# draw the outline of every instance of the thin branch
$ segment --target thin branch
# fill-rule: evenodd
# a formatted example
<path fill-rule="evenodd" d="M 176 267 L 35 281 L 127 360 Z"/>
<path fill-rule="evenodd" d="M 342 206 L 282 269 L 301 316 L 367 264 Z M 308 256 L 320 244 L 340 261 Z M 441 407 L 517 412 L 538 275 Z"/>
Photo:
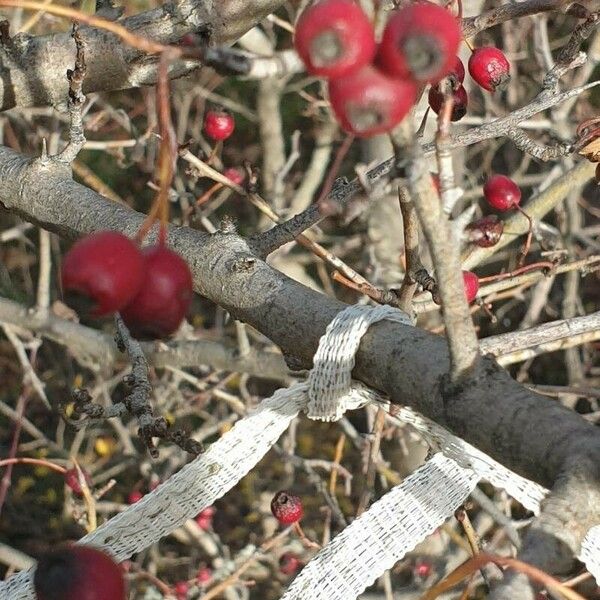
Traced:
<path fill-rule="evenodd" d="M 86 141 L 83 124 L 83 105 L 86 98 L 82 91 L 87 69 L 85 59 L 84 43 L 80 34 L 78 24 L 74 22 L 72 30 L 72 36 L 75 42 L 76 48 L 76 55 L 74 69 L 67 70 L 67 78 L 69 83 L 68 106 L 70 118 L 69 143 L 54 159 L 62 163 L 71 164 L 76 158 Z"/>
<path fill-rule="evenodd" d="M 458 247 L 452 227 L 442 209 L 440 201 L 431 183 L 430 176 L 421 147 L 415 142 L 410 122 L 403 122 L 392 133 L 397 163 L 406 165 L 408 175 L 408 189 L 414 203 L 424 235 L 428 245 L 434 266 L 441 300 L 450 356 L 450 376 L 453 381 L 458 381 L 473 371 L 479 353 L 477 339 L 465 296 Z"/>

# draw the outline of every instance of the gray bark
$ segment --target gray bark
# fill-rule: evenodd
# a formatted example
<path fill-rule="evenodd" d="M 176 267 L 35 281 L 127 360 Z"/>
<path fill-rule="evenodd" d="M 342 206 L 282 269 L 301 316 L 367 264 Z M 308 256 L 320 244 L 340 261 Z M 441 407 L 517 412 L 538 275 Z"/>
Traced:
<path fill-rule="evenodd" d="M 476 377 L 460 389 L 449 389 L 444 382 L 449 367 L 446 339 L 416 328 L 385 322 L 373 326 L 364 338 L 358 353 L 354 375 L 369 385 L 388 393 L 394 402 L 412 406 L 517 472 L 549 487 L 558 479 L 566 466 L 576 463 L 588 465 L 591 479 L 597 478 L 600 461 L 600 432 L 579 416 L 548 399 L 528 391 L 489 359 L 484 359 Z M 328 323 L 345 306 L 287 278 L 253 255 L 246 241 L 234 233 L 206 234 L 184 228 L 170 227 L 169 244 L 186 258 L 192 271 L 196 291 L 227 309 L 237 319 L 249 323 L 274 341 L 295 366 L 309 368 L 320 337 Z M 64 237 L 74 238 L 101 228 L 116 229 L 133 236 L 145 216 L 111 202 L 71 180 L 69 170 L 51 162 L 31 161 L 3 147 L 0 151 L 0 200 L 6 208 Z M 595 514 L 589 513 L 583 520 L 599 522 Z"/>
<path fill-rule="evenodd" d="M 69 89 L 65 71 L 73 67 L 76 46 L 68 30 L 64 33 L 36 36 L 20 34 L 11 39 L 11 43 L 0 47 L 0 111 L 16 106 L 23 107 L 52 105 L 59 106 L 64 104 Z M 136 34 L 163 44 L 174 44 L 185 34 L 191 32 L 205 32 L 213 46 L 231 43 L 282 4 L 282 0 L 214 0 L 181 0 L 177 2 L 165 3 L 162 7 L 123 19 L 120 24 Z M 85 45 L 87 69 L 83 93 L 107 91 L 138 87 L 155 83 L 158 56 L 151 56 L 124 44 L 114 35 L 96 28 L 82 27 L 80 31 Z M 179 77 L 199 67 L 200 63 L 193 61 L 178 61 L 171 66 L 171 77 Z"/>

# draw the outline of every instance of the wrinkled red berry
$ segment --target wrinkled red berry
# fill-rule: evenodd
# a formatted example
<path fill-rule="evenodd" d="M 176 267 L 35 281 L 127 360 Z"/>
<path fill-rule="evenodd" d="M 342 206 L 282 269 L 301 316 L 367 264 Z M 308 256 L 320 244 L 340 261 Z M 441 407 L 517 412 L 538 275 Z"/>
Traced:
<path fill-rule="evenodd" d="M 453 104 L 451 116 L 451 121 L 455 122 L 463 118 L 467 112 L 468 98 L 467 92 L 461 84 L 453 90 Z M 444 95 L 438 86 L 432 86 L 429 91 L 428 99 L 429 105 L 436 114 L 439 114 L 442 108 L 444 100 Z"/>
<path fill-rule="evenodd" d="M 230 167 L 225 170 L 223 174 L 227 178 L 237 185 L 241 185 L 244 181 L 245 175 L 244 171 L 238 168 Z"/>
<path fill-rule="evenodd" d="M 478 246 L 483 248 L 492 247 L 498 243 L 503 233 L 504 223 L 497 215 L 488 215 L 467 225 L 466 230 L 467 236 L 469 241 Z"/>
<path fill-rule="evenodd" d="M 39 559 L 34 575 L 34 586 L 38 600 L 126 600 L 126 587 L 122 569 L 105 553 L 98 549 L 89 546 L 77 545 L 68 545 L 49 552 Z"/>
<path fill-rule="evenodd" d="M 204 131 L 208 137 L 215 141 L 221 141 L 230 137 L 234 130 L 235 126 L 235 122 L 233 116 L 228 112 L 223 109 L 211 109 L 206 112 L 204 118 Z"/>
<path fill-rule="evenodd" d="M 178 581 L 174 586 L 174 590 L 177 600 L 186 600 L 188 593 L 190 587 L 187 581 Z"/>
<path fill-rule="evenodd" d="M 472 78 L 483 88 L 489 91 L 493 92 L 497 89 L 501 89 L 506 86 L 510 78 L 510 64 L 502 51 L 494 47 L 482 47 L 473 51 L 469 59 L 468 66 L 469 72 Z"/>
<path fill-rule="evenodd" d="M 335 78 L 347 75 L 370 63 L 375 54 L 376 46 L 373 27 L 369 19 L 357 3 L 351 0 L 323 0 L 304 10 L 296 25 L 294 41 L 297 52 L 303 61 L 309 73 L 326 78 Z"/>
<path fill-rule="evenodd" d="M 213 577 L 212 570 L 208 567 L 204 566 L 199 569 L 196 576 L 196 581 L 201 587 L 205 586 L 211 582 Z"/>
<path fill-rule="evenodd" d="M 302 563 L 298 557 L 293 552 L 287 552 L 282 554 L 279 560 L 279 568 L 281 572 L 285 575 L 289 576 L 294 574 L 302 567 Z"/>
<path fill-rule="evenodd" d="M 471 303 L 476 297 L 479 290 L 479 280 L 476 274 L 472 272 L 468 271 L 462 271 L 463 278 L 464 290 L 468 303 Z"/>
<path fill-rule="evenodd" d="M 64 257 L 61 272 L 62 286 L 65 293 L 65 300 L 69 305 L 87 310 L 91 316 L 98 317 L 117 311 L 124 307 L 140 289 L 143 277 L 143 259 L 139 248 L 133 241 L 118 232 L 110 231 L 101 231 L 85 237 L 76 242 Z"/>
<path fill-rule="evenodd" d="M 388 76 L 371 66 L 366 66 L 359 71 L 345 77 L 329 81 L 329 96 L 333 110 L 339 122 L 346 131 L 360 137 L 368 137 L 389 131 L 399 123 L 409 112 L 416 100 L 417 88 L 412 82 L 395 79 Z"/>
<path fill-rule="evenodd" d="M 377 55 L 377 62 L 380 67 L 392 75 L 406 79 L 412 79 L 421 83 L 436 82 L 450 73 L 456 64 L 456 55 L 462 35 L 457 19 L 447 10 L 431 2 L 419 1 L 393 12 L 386 25 Z"/>
<path fill-rule="evenodd" d="M 141 491 L 137 490 L 132 490 L 128 495 L 127 500 L 128 504 L 134 504 L 141 500 L 142 499 L 144 495 Z"/>
<path fill-rule="evenodd" d="M 501 175 L 495 175 L 486 181 L 483 189 L 485 198 L 488 204 L 496 210 L 503 212 L 509 211 L 519 204 L 521 199 L 521 191 L 518 185 L 508 177 Z"/>
<path fill-rule="evenodd" d="M 67 470 L 64 475 L 65 484 L 72 490 L 75 495 L 80 496 L 82 495 L 82 488 L 79 481 L 79 477 L 77 469 L 74 467 Z M 83 469 L 81 469 L 86 484 L 90 487 L 92 483 L 91 477 L 87 471 Z"/>
<path fill-rule="evenodd" d="M 134 337 L 142 339 L 153 339 L 166 337 L 176 331 L 184 318 L 192 300 L 192 278 L 188 265 L 180 255 L 161 245 L 157 245 L 143 249 L 145 277 L 141 288 L 138 293 L 121 312 L 124 321 Z"/>
<path fill-rule="evenodd" d="M 303 507 L 300 497 L 291 494 L 287 491 L 280 491 L 276 493 L 271 502 L 271 511 L 280 524 L 287 525 L 297 522 L 303 517 Z"/>

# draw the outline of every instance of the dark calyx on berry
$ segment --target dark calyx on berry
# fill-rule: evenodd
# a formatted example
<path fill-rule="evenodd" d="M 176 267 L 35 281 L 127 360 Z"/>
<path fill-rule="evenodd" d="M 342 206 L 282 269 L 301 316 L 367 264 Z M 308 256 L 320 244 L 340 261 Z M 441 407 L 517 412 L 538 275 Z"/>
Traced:
<path fill-rule="evenodd" d="M 65 296 L 65 302 L 74 308 L 83 311 L 93 317 L 100 317 L 119 310 L 127 304 L 139 290 L 142 283 L 143 273 L 143 261 L 140 249 L 133 241 L 118 232 L 110 231 L 101 231 L 87 236 L 77 241 L 64 257 L 61 272 L 62 285 Z"/>
<path fill-rule="evenodd" d="M 296 25 L 294 42 L 297 51 L 304 63 L 308 72 L 314 75 L 329 78 L 335 78 L 346 75 L 370 63 L 375 55 L 376 45 L 373 27 L 369 19 L 357 3 L 352 0 L 325 0 L 314 4 L 304 10 Z"/>
<path fill-rule="evenodd" d="M 461 38 L 461 32 L 457 19 L 447 10 L 431 2 L 419 1 L 393 12 L 386 25 L 377 55 L 377 64 L 388 73 L 403 78 L 409 78 L 421 83 L 436 82 L 450 73 L 456 65 L 456 54 Z"/>
<path fill-rule="evenodd" d="M 134 337 L 141 339 L 155 339 L 167 337 L 176 331 L 187 313 L 193 296 L 191 273 L 187 264 L 181 256 L 162 245 L 157 245 L 143 249 L 145 277 L 139 292 L 121 312 L 124 321 Z"/>
<path fill-rule="evenodd" d="M 122 569 L 112 558 L 102 551 L 93 547 L 73 544 L 60 547 L 45 554 L 38 561 L 33 580 L 36 594 L 38 600 L 126 600 L 126 587 Z"/>
<path fill-rule="evenodd" d="M 461 119 L 466 115 L 468 102 L 468 96 L 465 88 L 459 83 L 456 88 L 452 91 L 453 103 L 451 115 L 451 121 L 455 122 Z M 429 105 L 438 116 L 442 109 L 444 102 L 444 95 L 439 86 L 431 86 L 428 96 Z"/>
<path fill-rule="evenodd" d="M 492 92 L 505 88 L 510 79 L 510 64 L 503 52 L 497 48 L 493 47 L 482 47 L 473 51 L 469 59 L 468 68 L 472 78 L 483 88 Z"/>
<path fill-rule="evenodd" d="M 466 230 L 468 240 L 477 246 L 485 248 L 495 246 L 499 241 L 503 233 L 504 223 L 497 215 L 488 215 L 467 225 Z"/>
<path fill-rule="evenodd" d="M 329 81 L 329 97 L 334 112 L 339 122 L 346 131 L 360 137 L 370 137 L 374 135 L 390 131 L 408 114 L 416 99 L 417 89 L 414 83 L 390 77 L 372 66 L 367 66 L 350 75 Z"/>
<path fill-rule="evenodd" d="M 294 495 L 286 491 L 280 491 L 276 493 L 271 502 L 271 510 L 276 519 L 283 525 L 290 525 L 300 520 L 303 515 L 303 507 L 300 497 Z"/>

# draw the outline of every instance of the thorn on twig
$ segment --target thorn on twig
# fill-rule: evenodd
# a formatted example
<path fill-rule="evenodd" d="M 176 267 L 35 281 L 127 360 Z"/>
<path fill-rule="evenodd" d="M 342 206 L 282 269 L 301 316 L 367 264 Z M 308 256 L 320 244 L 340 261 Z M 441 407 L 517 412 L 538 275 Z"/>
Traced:
<path fill-rule="evenodd" d="M 75 159 L 83 147 L 86 140 L 84 135 L 83 120 L 83 105 L 86 99 L 83 93 L 83 84 L 87 70 L 85 60 L 85 56 L 84 43 L 79 31 L 79 23 L 73 23 L 72 35 L 76 48 L 76 54 L 75 58 L 74 69 L 68 69 L 66 74 L 69 85 L 68 96 L 68 107 L 70 118 L 69 143 L 59 154 L 54 157 L 56 161 L 65 164 L 71 164 Z"/>

